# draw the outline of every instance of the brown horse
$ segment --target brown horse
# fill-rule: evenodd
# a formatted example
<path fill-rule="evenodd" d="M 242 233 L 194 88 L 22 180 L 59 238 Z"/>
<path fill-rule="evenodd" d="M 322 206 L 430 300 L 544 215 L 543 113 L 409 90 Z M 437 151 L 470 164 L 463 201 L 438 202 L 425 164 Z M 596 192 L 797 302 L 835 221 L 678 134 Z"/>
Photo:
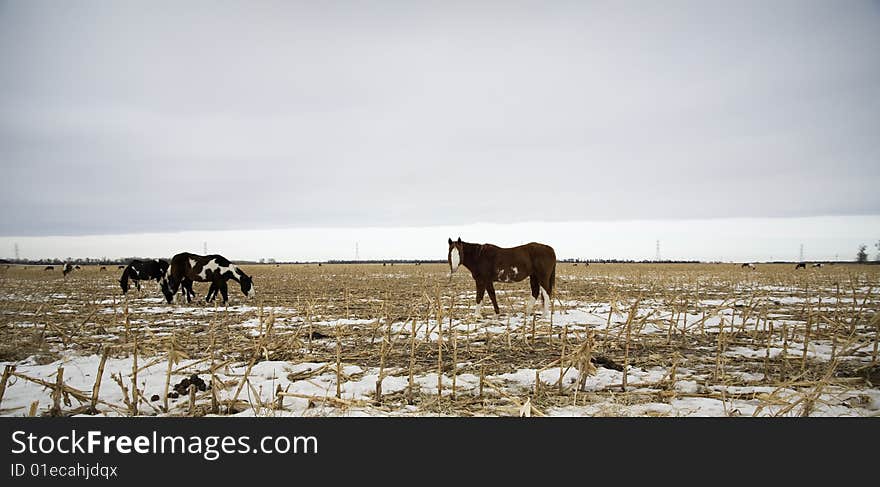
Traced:
<path fill-rule="evenodd" d="M 544 311 L 542 316 L 549 317 L 550 300 L 552 296 L 555 279 L 556 256 L 553 247 L 534 242 L 511 248 L 504 248 L 489 244 L 479 244 L 464 242 L 459 238 L 456 242 L 448 238 L 448 260 L 450 267 L 450 278 L 460 265 L 464 265 L 471 273 L 476 283 L 476 304 L 475 315 L 479 317 L 484 293 L 488 292 L 496 315 L 500 313 L 493 282 L 519 282 L 528 277 L 530 280 L 531 296 L 526 313 L 531 316 L 533 307 L 539 295 L 542 299 Z"/>

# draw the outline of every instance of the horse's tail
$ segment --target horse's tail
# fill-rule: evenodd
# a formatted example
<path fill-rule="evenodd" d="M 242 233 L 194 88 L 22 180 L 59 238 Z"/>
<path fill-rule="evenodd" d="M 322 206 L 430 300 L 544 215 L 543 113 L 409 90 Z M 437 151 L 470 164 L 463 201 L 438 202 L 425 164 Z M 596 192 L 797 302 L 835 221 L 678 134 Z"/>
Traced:
<path fill-rule="evenodd" d="M 120 285 L 124 295 L 126 294 L 129 288 L 129 271 L 131 267 L 131 264 L 128 264 L 125 268 L 122 275 L 120 279 Z"/>

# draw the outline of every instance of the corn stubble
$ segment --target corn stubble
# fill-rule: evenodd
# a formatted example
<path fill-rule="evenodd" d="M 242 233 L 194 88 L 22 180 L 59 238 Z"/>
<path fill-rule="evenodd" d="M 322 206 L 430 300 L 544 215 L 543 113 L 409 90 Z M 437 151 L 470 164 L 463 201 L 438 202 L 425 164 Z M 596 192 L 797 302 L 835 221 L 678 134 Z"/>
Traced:
<path fill-rule="evenodd" d="M 697 396 L 720 401 L 725 414 L 737 415 L 736 400 L 758 401 L 753 413 L 784 416 L 820 414 L 829 394 L 840 396 L 851 390 L 875 386 L 880 338 L 880 266 L 841 265 L 796 272 L 791 265 L 762 265 L 755 272 L 730 264 L 597 264 L 582 266 L 558 263 L 553 322 L 524 316 L 528 285 L 497 285 L 503 316 L 473 319 L 474 284 L 466 274 L 447 281 L 445 265 L 315 265 L 247 266 L 262 293 L 249 302 L 232 292 L 233 306 L 175 304 L 163 312 L 142 312 L 157 292 L 149 286 L 120 300 L 113 276 L 86 269 L 60 282 L 40 273 L 9 269 L 0 278 L 4 296 L 0 358 L 11 361 L 34 355 L 52 363 L 64 349 L 101 356 L 92 390 L 77 390 L 64 383 L 63 367 L 50 377 L 31 377 L 8 365 L 0 381 L 0 408 L 14 392 L 17 380 L 39 384 L 47 390 L 47 407 L 41 412 L 37 403 L 15 415 L 117 414 L 121 415 L 158 414 L 177 416 L 236 413 L 249 409 L 256 414 L 303 414 L 286 408 L 285 397 L 306 398 L 310 405 L 331 408 L 322 414 L 344 414 L 348 408 L 369 408 L 394 414 L 407 405 L 417 414 L 542 416 L 549 408 L 596 405 L 591 414 L 626 414 L 626 406 Z M 322 396 L 293 393 L 273 385 L 269 400 L 248 380 L 254 366 L 264 360 L 324 363 L 324 367 L 296 377 L 305 381 L 320 373 L 335 372 L 335 385 Z M 343 393 L 345 383 L 361 377 L 343 373 L 347 364 L 379 372 L 370 398 L 355 398 Z M 131 371 L 112 374 L 123 404 L 104 400 L 101 384 L 107 359 L 132 358 Z M 169 396 L 171 384 L 193 373 L 210 377 L 211 389 L 203 394 L 192 388 L 180 399 Z M 138 378 L 139 370 L 164 361 L 164 390 L 146 391 Z M 629 382 L 634 371 L 660 367 L 665 371 L 658 383 Z M 527 387 L 507 382 L 500 375 L 533 368 L 534 381 Z M 613 367 L 620 383 L 597 385 L 589 380 L 599 369 Z M 394 375 L 407 379 L 402 391 L 385 391 L 383 381 Z M 770 393 L 738 393 L 728 387 L 771 386 Z M 700 382 L 696 392 L 676 389 L 676 382 L 689 379 Z M 556 367 L 559 375 L 542 383 L 541 372 Z M 436 387 L 427 387 L 417 379 L 436 374 Z M 183 321 L 174 312 L 192 310 Z M 241 326 L 247 320 L 256 321 L 256 328 Z M 162 399 L 154 404 L 149 398 L 154 392 Z M 253 308 L 243 311 L 235 308 L 243 303 Z M 577 378 L 565 383 L 570 370 Z M 571 317 L 590 315 L 589 321 Z"/>

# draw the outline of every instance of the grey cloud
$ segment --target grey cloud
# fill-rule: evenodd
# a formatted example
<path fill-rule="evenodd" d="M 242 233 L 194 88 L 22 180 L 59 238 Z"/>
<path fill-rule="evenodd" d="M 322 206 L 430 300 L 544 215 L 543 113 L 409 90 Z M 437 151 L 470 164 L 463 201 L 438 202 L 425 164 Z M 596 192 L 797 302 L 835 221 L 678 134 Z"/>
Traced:
<path fill-rule="evenodd" d="M 879 214 L 880 59 L 871 50 L 880 43 L 880 8 L 875 2 L 671 3 L 496 2 L 434 3 L 394 2 L 270 2 L 88 3 L 10 2 L 0 3 L 0 157 L 4 179 L 0 235 L 31 235 L 355 225 L 436 225 L 494 221 L 659 219 Z"/>

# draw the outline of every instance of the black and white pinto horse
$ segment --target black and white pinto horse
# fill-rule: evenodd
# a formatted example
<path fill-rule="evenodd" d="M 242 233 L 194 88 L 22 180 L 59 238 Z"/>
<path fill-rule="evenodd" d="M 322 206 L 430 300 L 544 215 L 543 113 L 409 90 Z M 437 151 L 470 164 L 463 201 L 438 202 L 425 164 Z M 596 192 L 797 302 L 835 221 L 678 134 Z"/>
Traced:
<path fill-rule="evenodd" d="M 255 293 L 252 278 L 246 274 L 237 266 L 221 255 L 209 255 L 205 256 L 188 253 L 179 253 L 173 257 L 160 285 L 167 302 L 172 303 L 175 294 L 182 288 L 188 303 L 196 295 L 191 286 L 193 282 L 210 282 L 211 286 L 206 297 L 206 302 L 211 302 L 219 291 L 222 296 L 224 305 L 228 300 L 228 292 L 227 281 L 231 279 L 239 283 L 242 293 L 251 298 Z"/>
<path fill-rule="evenodd" d="M 120 284 L 123 294 L 126 294 L 129 289 L 129 280 L 133 281 L 138 291 L 141 289 L 140 284 L 140 280 L 155 280 L 158 284 L 166 273 L 168 269 L 169 265 L 168 261 L 159 259 L 145 260 L 139 260 L 135 259 L 125 266 L 120 280 Z"/>
<path fill-rule="evenodd" d="M 504 248 L 489 244 L 479 244 L 464 242 L 459 238 L 456 242 L 448 238 L 448 260 L 450 267 L 450 278 L 460 265 L 465 266 L 471 273 L 475 281 L 477 292 L 475 314 L 479 318 L 484 293 L 488 293 L 496 314 L 500 313 L 495 294 L 494 282 L 519 282 L 528 277 L 530 281 L 531 297 L 527 306 L 527 314 L 531 316 L 533 307 L 540 294 L 543 304 L 543 317 L 549 317 L 551 300 L 555 279 L 556 256 L 553 247 L 534 242 L 511 248 Z"/>
<path fill-rule="evenodd" d="M 70 263 L 66 263 L 63 265 L 62 272 L 63 276 L 65 277 L 71 272 L 75 269 L 74 268 Z"/>
<path fill-rule="evenodd" d="M 751 263 L 744 263 L 741 265 L 741 269 L 742 268 L 756 269 L 755 265 Z"/>
<path fill-rule="evenodd" d="M 795 270 L 802 268 L 806 269 L 806 264 L 805 262 L 801 262 L 796 265 Z"/>

